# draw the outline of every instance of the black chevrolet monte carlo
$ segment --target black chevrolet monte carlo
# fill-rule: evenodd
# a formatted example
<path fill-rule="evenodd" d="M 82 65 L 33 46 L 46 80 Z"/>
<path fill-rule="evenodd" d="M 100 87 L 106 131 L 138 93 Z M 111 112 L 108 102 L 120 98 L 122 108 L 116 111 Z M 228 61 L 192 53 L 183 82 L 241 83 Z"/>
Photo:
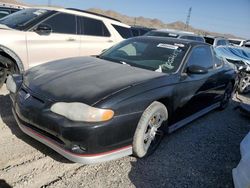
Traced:
<path fill-rule="evenodd" d="M 8 77 L 7 84 L 13 104 L 13 113 L 22 131 L 53 149 L 71 161 L 87 164 L 101 162 L 115 159 L 132 154 L 140 158 L 148 155 L 153 152 L 164 134 L 170 133 L 214 109 L 224 109 L 227 105 L 234 89 L 236 76 L 235 69 L 225 62 L 217 58 L 211 46 L 207 44 L 193 41 L 155 37 L 139 37 L 126 40 L 106 51 L 98 57 L 83 57 L 60 60 L 32 68 L 23 75 L 13 75 Z"/>

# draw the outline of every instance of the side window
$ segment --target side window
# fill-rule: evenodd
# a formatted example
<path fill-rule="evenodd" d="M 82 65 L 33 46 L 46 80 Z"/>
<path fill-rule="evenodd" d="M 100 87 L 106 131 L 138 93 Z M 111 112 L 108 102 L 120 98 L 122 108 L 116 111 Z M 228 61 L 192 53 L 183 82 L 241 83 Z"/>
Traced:
<path fill-rule="evenodd" d="M 224 40 L 218 40 L 217 45 L 217 46 L 226 45 L 226 41 Z"/>
<path fill-rule="evenodd" d="M 133 34 L 130 28 L 128 28 L 112 24 L 112 25 L 116 30 L 122 37 L 123 38 L 125 39 L 133 37 Z"/>
<path fill-rule="evenodd" d="M 207 68 L 208 69 L 212 69 L 213 67 L 213 60 L 211 50 L 209 46 L 198 46 L 200 47 L 196 47 L 192 50 L 191 55 L 188 60 L 187 66 L 194 65 L 195 65 Z"/>
<path fill-rule="evenodd" d="M 179 38 L 183 39 L 192 40 L 196 40 L 196 36 L 182 36 Z"/>
<path fill-rule="evenodd" d="M 85 17 L 80 17 L 81 29 L 81 34 L 85 35 L 96 36 L 105 37 L 109 37 L 111 36 L 107 28 L 103 22 L 99 20 L 94 19 Z"/>
<path fill-rule="evenodd" d="M 47 20 L 42 23 L 49 25 L 50 27 L 51 25 L 52 31 L 53 33 L 66 34 L 76 34 L 76 18 L 75 16 L 70 14 L 66 14 L 62 13 L 63 14 L 58 14 Z"/>
<path fill-rule="evenodd" d="M 214 63 L 215 68 L 221 67 L 223 64 L 223 59 L 218 55 L 220 54 L 216 53 L 218 52 L 213 49 L 212 51 L 214 59 L 215 65 Z"/>

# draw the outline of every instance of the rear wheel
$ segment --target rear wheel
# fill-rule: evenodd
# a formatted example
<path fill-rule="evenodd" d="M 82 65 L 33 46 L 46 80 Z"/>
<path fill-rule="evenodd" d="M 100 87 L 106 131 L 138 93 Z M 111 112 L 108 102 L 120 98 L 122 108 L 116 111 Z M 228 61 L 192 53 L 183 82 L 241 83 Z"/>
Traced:
<path fill-rule="evenodd" d="M 153 153 L 158 146 L 161 141 L 163 137 L 164 133 L 161 129 L 164 122 L 167 120 L 168 116 L 167 110 L 165 106 L 162 103 L 158 102 L 153 102 L 143 113 L 136 130 L 133 141 L 133 154 L 136 156 L 140 158 L 147 156 Z"/>
<path fill-rule="evenodd" d="M 220 107 L 219 108 L 220 110 L 224 110 L 228 105 L 231 99 L 233 90 L 233 86 L 231 82 L 230 82 L 227 86 L 224 93 L 223 98 L 220 103 Z"/>

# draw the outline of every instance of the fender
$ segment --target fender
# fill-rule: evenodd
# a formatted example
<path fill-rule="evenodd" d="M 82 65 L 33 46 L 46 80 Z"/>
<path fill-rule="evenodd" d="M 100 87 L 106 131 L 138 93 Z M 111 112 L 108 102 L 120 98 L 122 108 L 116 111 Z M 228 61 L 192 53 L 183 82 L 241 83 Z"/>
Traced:
<path fill-rule="evenodd" d="M 2 45 L 0 45 L 0 51 L 2 51 L 6 53 L 8 55 L 15 60 L 15 62 L 17 65 L 21 74 L 22 73 L 24 72 L 24 67 L 22 62 L 18 55 L 14 52 L 8 48 Z"/>

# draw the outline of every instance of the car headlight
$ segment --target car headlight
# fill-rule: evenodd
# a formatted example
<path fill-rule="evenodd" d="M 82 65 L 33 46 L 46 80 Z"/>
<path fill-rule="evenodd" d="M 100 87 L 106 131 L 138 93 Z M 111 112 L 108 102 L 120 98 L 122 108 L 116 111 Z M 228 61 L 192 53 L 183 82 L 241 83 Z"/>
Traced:
<path fill-rule="evenodd" d="M 100 122 L 107 121 L 113 118 L 114 114 L 114 113 L 112 110 L 108 109 L 103 109 L 95 108 L 85 104 L 81 103 L 73 103 L 60 102 L 53 104 L 51 108 L 51 111 L 55 113 L 63 116 L 73 121 L 92 122 Z"/>

